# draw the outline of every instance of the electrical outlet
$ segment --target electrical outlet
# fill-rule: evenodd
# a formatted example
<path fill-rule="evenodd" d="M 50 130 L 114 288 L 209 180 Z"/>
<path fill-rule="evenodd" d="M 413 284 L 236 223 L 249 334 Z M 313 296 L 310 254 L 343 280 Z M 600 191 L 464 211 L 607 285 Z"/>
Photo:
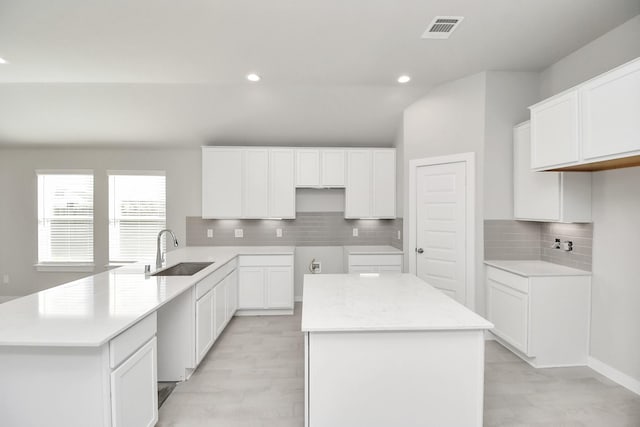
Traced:
<path fill-rule="evenodd" d="M 238 238 L 243 238 L 243 229 L 235 229 L 235 237 Z"/>
<path fill-rule="evenodd" d="M 311 264 L 311 270 L 313 274 L 316 274 L 321 273 L 321 261 L 317 261 L 313 260 Z"/>
<path fill-rule="evenodd" d="M 9 274 L 8 273 L 4 273 L 3 276 L 3 284 L 8 285 L 10 281 L 9 276 Z"/>
<path fill-rule="evenodd" d="M 281 228 L 277 228 L 276 231 L 276 237 L 282 237 L 283 233 L 282 234 L 282 230 Z"/>
<path fill-rule="evenodd" d="M 207 229 L 207 238 L 213 238 L 213 230 L 211 229 Z"/>
<path fill-rule="evenodd" d="M 353 228 L 352 233 L 353 237 L 358 237 L 358 228 Z"/>

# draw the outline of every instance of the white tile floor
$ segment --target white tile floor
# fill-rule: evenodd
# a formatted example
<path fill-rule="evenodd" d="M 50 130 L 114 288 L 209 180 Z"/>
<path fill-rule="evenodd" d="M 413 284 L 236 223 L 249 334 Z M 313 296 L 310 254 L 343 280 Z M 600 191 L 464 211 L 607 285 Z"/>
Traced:
<path fill-rule="evenodd" d="M 303 427 L 304 386 L 303 339 L 300 329 L 301 306 L 297 303 L 295 316 L 235 317 L 189 381 L 179 384 L 161 408 L 158 426 L 193 427 Z M 591 426 L 595 427 L 640 426 L 640 397 L 621 387 L 587 368 L 534 369 L 495 342 L 487 342 L 486 352 L 485 426 L 543 426 L 556 427 Z"/>

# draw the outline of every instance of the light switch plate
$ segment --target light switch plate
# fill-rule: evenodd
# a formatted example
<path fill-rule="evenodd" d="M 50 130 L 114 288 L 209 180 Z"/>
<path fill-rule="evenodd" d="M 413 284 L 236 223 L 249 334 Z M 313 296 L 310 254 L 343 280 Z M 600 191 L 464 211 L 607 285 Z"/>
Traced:
<path fill-rule="evenodd" d="M 243 229 L 235 229 L 235 237 L 238 238 L 243 238 Z"/>
<path fill-rule="evenodd" d="M 281 228 L 277 228 L 276 231 L 276 237 L 282 237 L 283 233 L 282 234 L 282 230 Z"/>
<path fill-rule="evenodd" d="M 358 237 L 358 228 L 353 228 L 352 233 L 353 237 Z"/>
<path fill-rule="evenodd" d="M 7 273 L 3 274 L 3 284 L 8 285 L 10 280 L 9 279 L 9 275 L 10 274 Z"/>
<path fill-rule="evenodd" d="M 397 240 L 400 240 L 401 238 L 401 230 L 397 230 Z"/>
<path fill-rule="evenodd" d="M 209 238 L 213 238 L 213 230 L 211 229 L 207 229 L 207 237 Z"/>

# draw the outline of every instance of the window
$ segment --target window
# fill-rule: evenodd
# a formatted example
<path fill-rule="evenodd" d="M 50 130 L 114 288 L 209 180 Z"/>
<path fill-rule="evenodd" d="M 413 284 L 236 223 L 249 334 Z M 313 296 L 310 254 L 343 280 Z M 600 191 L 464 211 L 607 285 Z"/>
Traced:
<path fill-rule="evenodd" d="M 85 264 L 93 263 L 93 171 L 55 171 L 51 172 L 37 171 L 38 199 L 38 264 Z"/>
<path fill-rule="evenodd" d="M 157 233 L 166 227 L 166 210 L 165 177 L 163 172 L 155 172 L 143 173 L 109 172 L 109 263 L 116 263 L 132 262 L 155 258 Z"/>

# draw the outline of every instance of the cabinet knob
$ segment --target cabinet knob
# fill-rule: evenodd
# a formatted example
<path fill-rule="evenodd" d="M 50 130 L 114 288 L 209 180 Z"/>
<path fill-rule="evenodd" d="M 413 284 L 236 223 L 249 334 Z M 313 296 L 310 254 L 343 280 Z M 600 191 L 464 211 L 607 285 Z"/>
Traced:
<path fill-rule="evenodd" d="M 416 248 L 416 250 L 415 251 L 419 254 L 421 254 L 425 251 L 421 248 Z"/>

